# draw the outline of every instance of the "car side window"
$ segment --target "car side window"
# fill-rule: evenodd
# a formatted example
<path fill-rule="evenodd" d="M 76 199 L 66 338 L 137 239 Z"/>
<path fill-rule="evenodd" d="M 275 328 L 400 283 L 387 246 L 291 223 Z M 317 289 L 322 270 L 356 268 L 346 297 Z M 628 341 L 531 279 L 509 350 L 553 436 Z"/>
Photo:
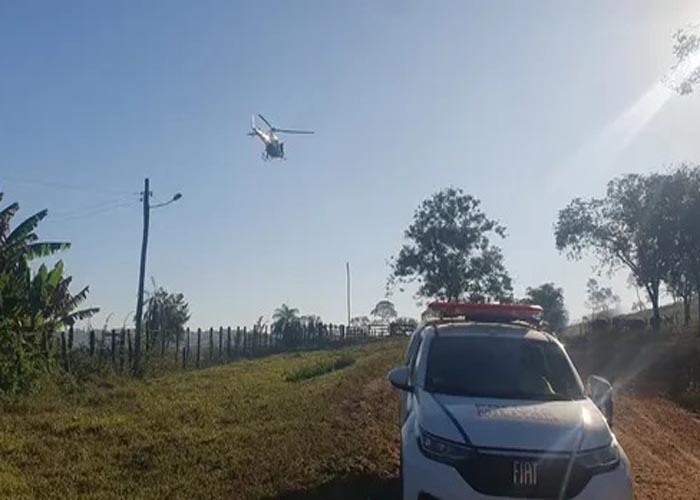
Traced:
<path fill-rule="evenodd" d="M 405 366 L 411 367 L 421 341 L 423 328 L 415 332 L 412 337 L 409 344 L 405 357 Z"/>
<path fill-rule="evenodd" d="M 421 371 L 421 366 L 424 362 L 425 355 L 423 356 L 422 352 L 426 347 L 426 342 L 423 341 L 423 335 L 421 335 L 421 341 L 418 343 L 416 351 L 414 356 L 409 367 L 410 371 L 410 382 L 413 387 L 417 385 L 416 375 Z"/>

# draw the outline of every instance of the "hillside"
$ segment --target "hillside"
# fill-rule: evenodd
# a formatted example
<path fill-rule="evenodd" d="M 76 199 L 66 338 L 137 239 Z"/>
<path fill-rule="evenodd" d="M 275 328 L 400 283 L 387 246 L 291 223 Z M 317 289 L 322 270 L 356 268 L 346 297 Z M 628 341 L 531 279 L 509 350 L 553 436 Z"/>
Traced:
<path fill-rule="evenodd" d="M 289 375 L 313 376 L 315 368 L 329 366 L 339 358 L 338 351 L 321 351 L 279 356 L 172 375 L 143 382 L 120 381 L 118 385 L 105 383 L 68 396 L 44 394 L 0 413 L 0 498 L 261 498 L 305 489 L 340 478 L 361 478 L 361 488 L 381 487 L 396 469 L 396 408 L 389 387 L 383 382 L 387 369 L 399 361 L 404 345 L 403 341 L 377 343 L 343 350 L 343 357 L 356 359 L 352 366 L 295 382 L 285 381 Z"/>
<path fill-rule="evenodd" d="M 45 395 L 5 410 L 0 417 L 0 498 L 171 498 L 178 499 L 217 498 L 320 499 L 395 498 L 398 457 L 396 395 L 385 380 L 386 372 L 401 359 L 405 340 L 380 342 L 336 351 L 321 351 L 278 356 L 167 376 L 145 382 L 106 383 L 69 395 Z M 700 481 L 700 423 L 694 415 L 676 406 L 659 392 L 643 391 L 633 383 L 639 373 L 633 367 L 643 359 L 632 356 L 601 362 L 597 347 L 576 350 L 576 361 L 583 369 L 609 372 L 618 387 L 615 429 L 632 462 L 637 499 L 697 498 Z"/>

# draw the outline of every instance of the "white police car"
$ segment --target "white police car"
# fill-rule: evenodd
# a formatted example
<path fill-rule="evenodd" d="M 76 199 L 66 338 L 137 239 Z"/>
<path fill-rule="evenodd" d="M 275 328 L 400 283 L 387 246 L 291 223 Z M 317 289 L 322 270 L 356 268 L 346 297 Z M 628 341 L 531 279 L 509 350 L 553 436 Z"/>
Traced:
<path fill-rule="evenodd" d="M 401 410 L 401 480 L 404 499 L 442 499 L 529 498 L 627 500 L 633 497 L 629 462 L 612 431 L 612 386 L 601 377 L 590 377 L 585 390 L 577 372 L 559 341 L 536 326 L 542 310 L 536 306 L 456 303 L 432 303 L 429 309 L 440 318 L 425 323 L 413 333 L 404 364 L 389 373 L 389 381 L 403 392 Z"/>

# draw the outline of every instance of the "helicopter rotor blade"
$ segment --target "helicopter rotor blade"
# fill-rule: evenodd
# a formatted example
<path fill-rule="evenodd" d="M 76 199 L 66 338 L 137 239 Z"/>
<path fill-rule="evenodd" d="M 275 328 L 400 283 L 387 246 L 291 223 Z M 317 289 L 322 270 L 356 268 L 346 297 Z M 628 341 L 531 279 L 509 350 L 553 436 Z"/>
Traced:
<path fill-rule="evenodd" d="M 274 128 L 263 115 L 259 114 L 258 115 L 261 119 L 270 129 L 274 129 Z"/>
<path fill-rule="evenodd" d="M 291 134 L 314 134 L 314 131 L 301 130 L 287 129 L 283 129 L 273 128 L 271 129 L 275 132 Z"/>

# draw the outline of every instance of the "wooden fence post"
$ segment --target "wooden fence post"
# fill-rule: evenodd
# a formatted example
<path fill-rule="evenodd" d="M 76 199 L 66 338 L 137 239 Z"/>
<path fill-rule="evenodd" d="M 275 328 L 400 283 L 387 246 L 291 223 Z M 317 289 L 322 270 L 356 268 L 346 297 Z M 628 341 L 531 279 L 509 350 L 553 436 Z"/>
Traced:
<path fill-rule="evenodd" d="M 190 356 L 190 329 L 188 326 L 185 333 L 185 344 L 184 346 L 186 350 L 186 357 L 189 358 Z"/>
<path fill-rule="evenodd" d="M 235 355 L 240 355 L 240 354 L 241 332 L 240 327 L 236 327 L 235 341 L 234 352 Z"/>
<path fill-rule="evenodd" d="M 211 362 L 213 358 L 214 352 L 213 330 L 213 327 L 210 327 L 209 332 L 209 361 Z"/>
<path fill-rule="evenodd" d="M 128 367 L 132 367 L 133 359 L 132 340 L 132 336 L 131 332 L 128 328 L 126 331 L 127 339 L 127 365 Z"/>
<path fill-rule="evenodd" d="M 224 327 L 220 326 L 219 331 L 219 338 L 218 359 L 220 363 L 222 359 L 223 343 L 223 328 Z"/>
<path fill-rule="evenodd" d="M 251 334 L 252 339 L 251 346 L 251 355 L 255 357 L 256 351 L 256 346 L 258 335 L 258 331 L 257 326 L 254 325 Z"/>
<path fill-rule="evenodd" d="M 117 344 L 116 339 L 117 335 L 116 333 L 116 329 L 112 329 L 111 334 L 112 335 L 111 342 L 111 355 L 112 369 L 116 371 L 116 352 Z"/>
<path fill-rule="evenodd" d="M 227 360 L 231 358 L 231 326 L 227 327 L 227 345 L 226 354 Z"/>
<path fill-rule="evenodd" d="M 159 330 L 159 332 L 161 343 L 161 357 L 163 357 L 165 353 L 166 337 L 166 332 L 162 330 Z"/>
<path fill-rule="evenodd" d="M 182 350 L 182 368 L 185 369 L 186 369 L 187 357 L 187 351 L 186 347 L 183 347 Z"/>
<path fill-rule="evenodd" d="M 200 368 L 200 363 L 201 343 L 201 328 L 197 328 L 197 339 L 196 360 L 196 368 Z"/>
<path fill-rule="evenodd" d="M 246 356 L 247 348 L 247 327 L 243 326 L 242 337 L 243 341 L 242 348 L 242 352 L 243 356 Z"/>
<path fill-rule="evenodd" d="M 100 331 L 100 342 L 98 347 L 97 345 L 97 349 L 98 359 L 101 361 L 105 361 L 106 355 L 105 342 L 105 338 L 106 330 L 104 329 Z"/>
<path fill-rule="evenodd" d="M 175 356 L 175 362 L 177 362 L 179 354 L 180 354 L 180 336 L 181 332 L 180 331 L 176 331 L 176 336 L 175 340 L 176 344 L 175 353 L 174 358 Z"/>
<path fill-rule="evenodd" d="M 89 342 L 90 356 L 94 358 L 95 352 L 95 334 L 94 330 L 90 330 L 89 335 Z"/>
<path fill-rule="evenodd" d="M 340 332 L 340 336 L 342 340 L 345 340 L 346 334 L 345 329 L 345 325 L 342 325 L 342 323 L 339 327 Z"/>
<path fill-rule="evenodd" d="M 122 329 L 120 335 L 120 343 L 119 347 L 120 351 L 120 369 L 123 373 L 124 370 L 126 353 L 125 350 L 126 333 L 125 329 Z"/>

